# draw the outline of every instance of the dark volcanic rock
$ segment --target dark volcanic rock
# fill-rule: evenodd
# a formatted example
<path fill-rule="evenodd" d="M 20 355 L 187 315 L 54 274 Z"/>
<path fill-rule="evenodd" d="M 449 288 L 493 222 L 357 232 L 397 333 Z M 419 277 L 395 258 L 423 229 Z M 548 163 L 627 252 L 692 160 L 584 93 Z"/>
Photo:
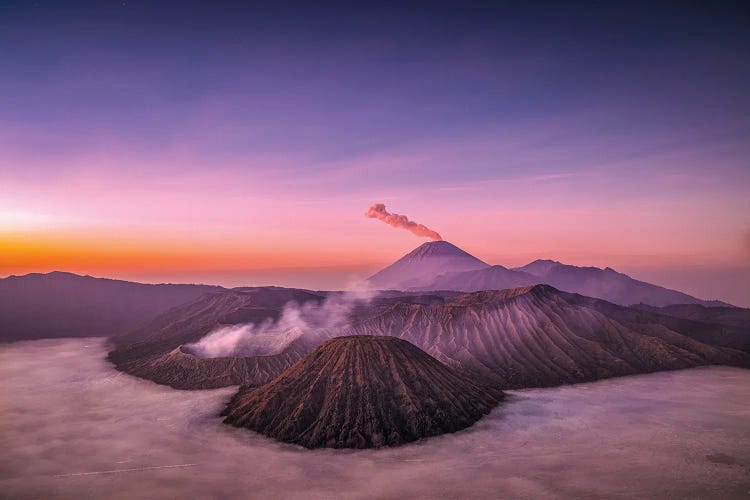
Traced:
<path fill-rule="evenodd" d="M 492 409 L 503 396 L 498 389 L 482 386 L 444 365 L 407 341 L 393 337 L 351 336 L 328 340 L 303 359 L 266 385 L 256 389 L 243 389 L 232 399 L 224 413 L 226 423 L 251 429 L 276 439 L 308 447 L 365 448 L 396 445 L 439 434 L 458 431 L 473 424 Z"/>

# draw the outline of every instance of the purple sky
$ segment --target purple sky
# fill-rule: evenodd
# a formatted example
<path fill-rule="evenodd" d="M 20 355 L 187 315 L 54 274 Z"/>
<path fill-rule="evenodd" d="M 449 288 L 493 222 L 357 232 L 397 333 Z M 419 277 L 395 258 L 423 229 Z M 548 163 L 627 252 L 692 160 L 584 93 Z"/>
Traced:
<path fill-rule="evenodd" d="M 423 241 L 364 217 L 364 210 L 376 201 L 425 225 L 486 261 L 512 266 L 542 257 L 583 265 L 607 266 L 700 296 L 750 305 L 750 28 L 748 9 L 721 2 L 697 2 L 671 9 L 632 1 L 614 7 L 609 3 L 404 3 L 398 7 L 294 4 L 239 7 L 219 2 L 10 2 L 0 5 L 0 224 L 1 274 L 62 269 L 111 276 L 252 284 L 258 281 L 314 287 L 337 287 L 398 257 Z"/>

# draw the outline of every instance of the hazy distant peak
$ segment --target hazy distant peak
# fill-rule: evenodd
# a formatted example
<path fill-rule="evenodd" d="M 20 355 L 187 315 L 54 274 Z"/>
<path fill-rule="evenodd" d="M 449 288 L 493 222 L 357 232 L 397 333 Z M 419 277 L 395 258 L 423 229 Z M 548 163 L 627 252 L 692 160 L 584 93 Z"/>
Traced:
<path fill-rule="evenodd" d="M 625 274 L 617 271 L 609 266 L 603 269 L 595 266 L 577 266 L 547 259 L 538 259 L 522 267 L 514 268 L 514 270 L 521 271 L 540 277 L 548 277 L 551 273 L 568 272 L 609 273 L 626 277 L 630 277 Z"/>
<path fill-rule="evenodd" d="M 395 262 L 377 273 L 370 278 L 371 283 L 381 289 L 405 289 L 424 285 L 430 282 L 437 276 L 445 273 L 469 271 L 488 268 L 489 265 L 449 242 L 443 240 L 424 243 Z"/>
<path fill-rule="evenodd" d="M 484 266 L 462 271 L 451 270 L 445 266 L 434 273 L 434 278 L 412 286 L 411 289 L 423 291 L 438 290 L 447 290 L 469 292 L 484 290 L 498 290 L 514 288 L 541 283 L 546 283 L 560 290 L 603 299 L 617 304 L 626 305 L 644 303 L 654 306 L 663 306 L 671 304 L 692 304 L 697 303 L 712 306 L 726 306 L 727 304 L 717 301 L 707 301 L 696 298 L 681 292 L 634 279 L 609 267 L 603 269 L 591 266 L 583 267 L 566 264 L 550 259 L 538 259 L 522 267 L 507 269 L 501 266 Z"/>
<path fill-rule="evenodd" d="M 538 276 L 545 276 L 550 272 L 565 265 L 560 262 L 548 259 L 538 259 L 522 267 L 514 268 L 514 270 L 526 272 Z"/>
<path fill-rule="evenodd" d="M 559 261 L 558 261 L 550 259 L 536 259 L 536 260 L 529 264 L 527 265 L 564 265 Z"/>
<path fill-rule="evenodd" d="M 27 280 L 44 279 L 78 279 L 91 278 L 91 276 L 78 275 L 74 273 L 62 271 L 52 271 L 45 273 L 40 273 L 36 272 L 23 275 L 10 275 L 5 279 L 23 279 Z"/>

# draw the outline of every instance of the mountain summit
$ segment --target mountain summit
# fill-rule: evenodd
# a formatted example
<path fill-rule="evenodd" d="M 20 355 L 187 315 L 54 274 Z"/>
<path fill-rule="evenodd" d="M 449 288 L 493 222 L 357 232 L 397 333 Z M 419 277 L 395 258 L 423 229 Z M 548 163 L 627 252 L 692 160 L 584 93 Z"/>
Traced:
<path fill-rule="evenodd" d="M 478 263 L 483 266 L 488 265 L 455 245 L 447 241 L 442 240 L 424 243 L 402 258 L 402 260 L 410 260 L 412 261 L 435 257 L 447 257 L 451 256 L 455 257 L 466 258 Z"/>
<path fill-rule="evenodd" d="M 433 241 L 421 245 L 400 259 L 368 279 L 376 287 L 382 289 L 406 289 L 425 285 L 433 280 L 438 275 L 451 272 L 473 271 L 490 267 L 489 265 L 447 241 Z"/>

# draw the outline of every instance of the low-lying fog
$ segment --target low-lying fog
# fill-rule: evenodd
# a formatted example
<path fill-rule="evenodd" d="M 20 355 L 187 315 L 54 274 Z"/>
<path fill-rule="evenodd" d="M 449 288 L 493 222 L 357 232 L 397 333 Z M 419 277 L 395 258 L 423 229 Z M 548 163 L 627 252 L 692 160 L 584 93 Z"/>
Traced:
<path fill-rule="evenodd" d="M 217 415 L 234 388 L 209 391 L 178 391 L 116 372 L 105 360 L 105 346 L 100 339 L 70 339 L 0 345 L 0 490 L 6 498 L 160 498 L 215 498 L 230 497 L 288 498 L 379 497 L 393 498 L 604 497 L 698 497 L 713 496 L 747 498 L 750 489 L 750 370 L 709 368 L 633 377 L 554 389 L 515 391 L 510 400 L 469 430 L 394 449 L 358 451 L 321 450 L 310 451 L 274 442 L 251 432 L 224 426 Z"/>

